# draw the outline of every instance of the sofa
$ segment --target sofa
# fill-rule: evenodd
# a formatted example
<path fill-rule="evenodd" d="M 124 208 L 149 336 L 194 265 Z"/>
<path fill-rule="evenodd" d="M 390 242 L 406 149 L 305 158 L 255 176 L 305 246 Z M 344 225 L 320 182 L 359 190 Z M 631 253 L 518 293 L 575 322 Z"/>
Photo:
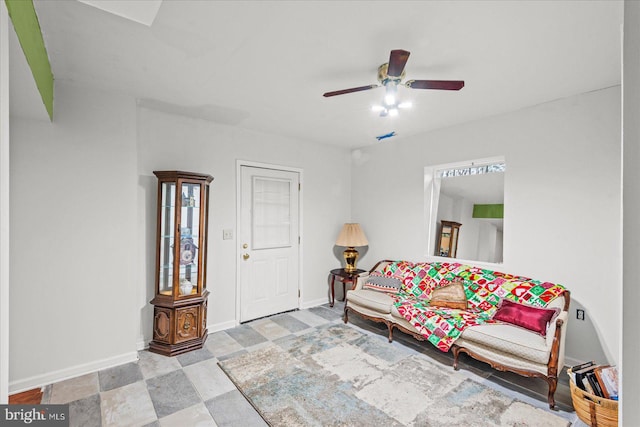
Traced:
<path fill-rule="evenodd" d="M 500 371 L 509 371 L 528 377 L 540 377 L 548 383 L 548 402 L 550 409 L 555 407 L 554 395 L 557 387 L 558 373 L 563 367 L 566 330 L 571 294 L 563 286 L 461 264 L 444 262 L 414 263 L 403 261 L 381 260 L 368 272 L 361 275 L 352 289 L 347 291 L 344 312 L 344 322 L 348 323 L 348 314 L 353 313 L 375 322 L 382 322 L 387 326 L 389 343 L 393 340 L 394 328 L 421 340 L 426 340 L 441 350 L 453 352 L 453 370 L 459 370 L 458 357 L 463 353 Z M 455 284 L 463 286 L 467 309 L 441 307 L 430 304 L 429 296 L 434 290 Z M 547 323 L 540 319 L 537 310 L 548 316 Z M 391 287 L 386 283 L 380 284 L 379 280 L 395 281 Z M 526 322 L 541 324 L 533 327 Z"/>

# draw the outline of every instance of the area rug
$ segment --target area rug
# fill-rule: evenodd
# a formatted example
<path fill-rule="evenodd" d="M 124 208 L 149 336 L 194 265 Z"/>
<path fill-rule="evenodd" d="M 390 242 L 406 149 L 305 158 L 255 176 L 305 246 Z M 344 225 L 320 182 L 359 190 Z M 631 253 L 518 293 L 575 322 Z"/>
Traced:
<path fill-rule="evenodd" d="M 434 363 L 427 357 L 408 348 L 365 333 L 343 324 L 330 324 L 303 335 L 285 337 L 266 346 L 220 362 L 220 366 L 270 426 L 516 426 L 565 427 L 570 424 L 566 419 L 509 396 L 469 378 L 461 372 Z"/>

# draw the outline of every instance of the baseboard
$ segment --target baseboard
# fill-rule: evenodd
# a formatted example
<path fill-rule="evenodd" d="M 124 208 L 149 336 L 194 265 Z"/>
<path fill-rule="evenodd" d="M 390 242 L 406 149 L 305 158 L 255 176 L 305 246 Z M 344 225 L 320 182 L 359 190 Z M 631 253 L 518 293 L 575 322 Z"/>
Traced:
<path fill-rule="evenodd" d="M 565 366 L 569 367 L 577 365 L 586 362 L 583 360 L 575 359 L 571 357 L 569 357 L 565 355 L 564 362 Z"/>
<path fill-rule="evenodd" d="M 116 366 L 131 362 L 137 361 L 138 357 L 137 352 L 130 352 L 124 354 L 79 365 L 74 366 L 40 375 L 34 376 L 20 380 L 10 382 L 8 391 L 12 394 L 21 392 L 79 376 Z"/>
<path fill-rule="evenodd" d="M 136 343 L 136 347 L 137 351 L 140 351 L 148 349 L 149 345 L 149 344 L 151 340 L 142 339 Z"/>
<path fill-rule="evenodd" d="M 318 306 L 325 304 L 329 302 L 327 298 L 323 298 L 318 299 L 314 300 L 306 301 L 301 301 L 300 305 L 300 309 L 306 309 Z"/>
<path fill-rule="evenodd" d="M 237 326 L 238 325 L 235 320 L 229 320 L 231 321 L 227 321 L 219 323 L 213 324 L 209 324 L 207 325 L 207 329 L 209 334 L 220 331 L 233 328 Z"/>

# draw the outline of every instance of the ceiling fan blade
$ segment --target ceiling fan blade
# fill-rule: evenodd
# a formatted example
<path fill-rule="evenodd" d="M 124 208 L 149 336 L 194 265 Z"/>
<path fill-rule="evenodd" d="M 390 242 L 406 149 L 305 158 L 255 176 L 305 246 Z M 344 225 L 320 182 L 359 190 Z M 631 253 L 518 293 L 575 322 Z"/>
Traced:
<path fill-rule="evenodd" d="M 395 77 L 400 77 L 404 70 L 405 66 L 410 54 L 410 52 L 403 50 L 392 50 L 390 54 L 389 64 L 387 72 L 388 76 Z"/>
<path fill-rule="evenodd" d="M 370 85 L 353 88 L 335 91 L 329 92 L 324 93 L 323 95 L 324 97 L 328 97 L 345 94 L 356 92 L 363 91 L 379 87 L 379 85 L 372 84 L 374 85 Z"/>
<path fill-rule="evenodd" d="M 461 90 L 464 86 L 464 81 L 444 80 L 410 80 L 405 83 L 405 86 L 410 88 L 417 89 L 425 89 L 448 90 Z"/>

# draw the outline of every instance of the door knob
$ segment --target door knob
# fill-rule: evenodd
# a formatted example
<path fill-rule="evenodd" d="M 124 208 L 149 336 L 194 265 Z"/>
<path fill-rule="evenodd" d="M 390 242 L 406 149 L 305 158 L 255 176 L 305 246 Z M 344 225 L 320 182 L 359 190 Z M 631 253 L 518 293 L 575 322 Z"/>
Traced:
<path fill-rule="evenodd" d="M 250 258 L 250 255 L 248 253 L 244 253 L 246 254 L 243 254 L 243 259 L 246 260 Z"/>

